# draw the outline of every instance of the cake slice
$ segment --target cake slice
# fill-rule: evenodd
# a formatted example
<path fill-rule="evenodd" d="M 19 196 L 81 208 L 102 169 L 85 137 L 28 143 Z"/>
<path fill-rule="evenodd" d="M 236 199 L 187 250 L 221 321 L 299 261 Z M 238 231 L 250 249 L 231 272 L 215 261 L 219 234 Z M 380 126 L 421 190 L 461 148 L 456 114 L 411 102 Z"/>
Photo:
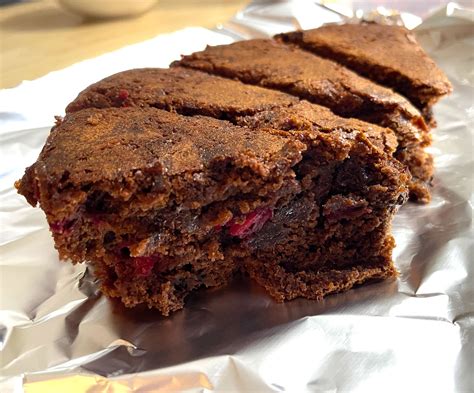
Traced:
<path fill-rule="evenodd" d="M 404 27 L 381 25 L 373 23 L 360 24 L 327 25 L 316 29 L 279 34 L 277 38 L 285 42 L 291 42 L 318 55 L 338 62 L 352 69 L 361 75 L 379 83 L 392 88 L 407 97 L 416 107 L 420 109 L 427 120 L 432 122 L 432 106 L 443 96 L 452 91 L 452 86 L 443 71 L 439 69 L 433 60 L 425 53 L 416 40 L 415 35 Z"/>
<path fill-rule="evenodd" d="M 39 204 L 45 213 L 60 256 L 76 262 L 88 261 L 101 281 L 102 290 L 107 296 L 119 297 L 126 306 L 144 304 L 158 309 L 165 315 L 184 306 L 185 296 L 199 288 L 222 286 L 229 282 L 237 271 L 246 271 L 278 300 L 291 299 L 297 296 L 319 299 L 326 294 L 348 289 L 368 280 L 392 277 L 396 275 L 391 258 L 393 239 L 390 233 L 390 222 L 397 209 L 406 200 L 409 175 L 400 163 L 370 141 L 365 133 L 340 129 L 283 131 L 264 127 L 239 127 L 226 121 L 199 116 L 188 117 L 154 108 L 92 108 L 70 113 L 54 127 L 37 161 L 28 169 L 17 187 L 32 205 Z"/>
<path fill-rule="evenodd" d="M 304 145 L 270 130 L 258 131 L 233 126 L 228 123 L 204 117 L 185 117 L 156 109 L 113 108 L 99 111 L 88 109 L 69 115 L 53 129 L 36 163 L 29 167 L 17 187 L 32 205 L 39 203 L 45 213 L 61 258 L 78 262 L 89 261 L 100 279 L 103 292 L 109 296 L 118 297 L 128 306 L 144 303 L 157 308 L 165 315 L 182 307 L 184 297 L 195 288 L 225 285 L 239 268 L 238 259 L 224 257 L 227 249 L 237 240 L 256 231 L 272 216 L 273 212 L 293 198 L 301 191 L 292 168 L 300 160 Z M 251 213 L 253 217 L 247 222 L 241 218 Z"/>
<path fill-rule="evenodd" d="M 423 133 L 416 127 L 405 128 L 406 133 L 398 135 L 399 145 L 393 139 L 393 134 L 387 129 L 361 121 L 345 119 L 335 115 L 329 110 L 321 106 L 301 101 L 296 97 L 284 93 L 223 78 L 195 70 L 178 67 L 168 69 L 155 68 L 130 70 L 113 75 L 90 86 L 80 93 L 76 99 L 68 105 L 66 112 L 70 113 L 86 108 L 131 107 L 153 107 L 188 115 L 199 114 L 228 120 L 238 125 L 260 124 L 262 117 L 256 123 L 247 117 L 266 111 L 267 126 L 287 130 L 330 130 L 338 128 L 366 133 L 370 141 L 385 150 L 407 165 L 414 176 L 410 182 L 410 194 L 412 199 L 421 202 L 428 202 L 430 198 L 429 183 L 433 174 L 432 157 L 424 151 L 425 142 Z M 270 119 L 278 119 L 274 124 Z"/>

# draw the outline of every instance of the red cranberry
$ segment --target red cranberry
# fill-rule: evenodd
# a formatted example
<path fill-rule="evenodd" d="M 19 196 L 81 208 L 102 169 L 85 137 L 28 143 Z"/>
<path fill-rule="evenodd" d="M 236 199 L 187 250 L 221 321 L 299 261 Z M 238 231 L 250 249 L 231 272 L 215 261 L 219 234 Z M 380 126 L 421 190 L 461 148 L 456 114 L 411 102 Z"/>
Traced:
<path fill-rule="evenodd" d="M 152 257 L 137 257 L 133 259 L 135 274 L 138 276 L 148 276 L 153 268 L 155 261 Z"/>
<path fill-rule="evenodd" d="M 50 224 L 50 228 L 53 233 L 67 235 L 70 231 L 73 225 L 75 220 L 71 220 L 63 219 L 64 220 L 57 221 Z"/>
<path fill-rule="evenodd" d="M 136 275 L 141 277 L 145 277 L 149 276 L 155 264 L 160 258 L 157 254 L 152 256 L 136 257 L 132 258 L 132 260 L 134 264 L 135 273 Z"/>
<path fill-rule="evenodd" d="M 241 223 L 237 223 L 234 219 L 229 222 L 226 226 L 228 226 L 230 235 L 242 239 L 260 230 L 268 220 L 272 218 L 274 212 L 269 208 L 259 208 L 245 215 L 245 220 Z"/>
<path fill-rule="evenodd" d="M 127 99 L 129 96 L 129 92 L 127 90 L 123 89 L 121 89 L 118 94 L 118 98 L 123 101 Z"/>
<path fill-rule="evenodd" d="M 125 100 L 127 99 L 129 95 L 128 90 L 123 89 L 119 91 L 119 97 L 121 100 Z"/>

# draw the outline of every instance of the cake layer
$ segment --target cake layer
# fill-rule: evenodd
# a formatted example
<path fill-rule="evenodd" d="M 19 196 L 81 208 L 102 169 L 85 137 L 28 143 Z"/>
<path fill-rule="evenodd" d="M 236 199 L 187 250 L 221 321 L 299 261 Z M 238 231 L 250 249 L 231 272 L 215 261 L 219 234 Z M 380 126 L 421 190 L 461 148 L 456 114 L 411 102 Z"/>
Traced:
<path fill-rule="evenodd" d="M 445 95 L 452 91 L 452 87 L 446 76 L 420 46 L 416 40 L 415 35 L 404 27 L 381 25 L 373 23 L 360 24 L 327 25 L 316 29 L 279 34 L 276 38 L 286 42 L 291 42 L 318 55 L 338 62 L 354 70 L 358 73 L 372 80 L 392 88 L 405 96 L 421 110 L 425 113 L 430 113 L 432 105 Z"/>
<path fill-rule="evenodd" d="M 320 300 L 326 295 L 345 291 L 366 282 L 386 279 L 396 277 L 398 273 L 391 262 L 391 251 L 394 245 L 393 237 L 388 235 L 378 255 L 365 260 L 361 265 L 355 264 L 343 267 L 328 266 L 316 271 L 295 271 L 274 263 L 262 263 L 250 258 L 245 261 L 245 269 L 253 279 L 267 290 L 275 300 L 282 302 L 300 297 L 311 299 Z"/>
<path fill-rule="evenodd" d="M 191 69 L 177 67 L 169 69 L 139 69 L 122 72 L 109 77 L 92 85 L 79 94 L 77 98 L 67 106 L 67 113 L 87 108 L 131 107 L 155 107 L 187 115 L 200 114 L 228 120 L 236 124 L 254 128 L 269 127 L 282 130 L 314 130 L 324 132 L 330 132 L 335 129 L 340 129 L 346 132 L 364 132 L 372 143 L 390 153 L 397 151 L 397 141 L 388 129 L 354 119 L 346 119 L 335 115 L 325 107 L 299 100 L 295 97 L 287 94 L 211 75 Z M 428 168 L 415 168 L 417 161 L 409 160 L 405 162 L 414 173 L 424 177 L 416 177 L 412 180 L 413 198 L 420 201 L 428 201 L 430 195 L 426 180 L 431 178 L 432 170 Z M 428 134 L 415 127 L 398 127 L 399 150 L 411 147 L 425 146 Z M 423 175 L 425 169 L 427 174 Z"/>

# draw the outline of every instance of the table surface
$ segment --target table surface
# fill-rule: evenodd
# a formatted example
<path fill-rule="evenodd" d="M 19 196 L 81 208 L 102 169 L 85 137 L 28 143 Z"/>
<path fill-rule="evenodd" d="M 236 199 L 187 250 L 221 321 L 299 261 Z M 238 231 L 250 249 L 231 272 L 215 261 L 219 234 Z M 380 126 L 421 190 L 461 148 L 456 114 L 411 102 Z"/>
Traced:
<path fill-rule="evenodd" d="M 84 59 L 95 57 L 113 50 L 151 38 L 159 34 L 170 32 L 189 26 L 213 27 L 226 21 L 248 2 L 244 0 L 160 0 L 152 10 L 138 17 L 133 18 L 99 21 L 85 20 L 78 16 L 67 12 L 54 0 L 39 0 L 35 1 L 27 1 L 0 7 L 0 39 L 1 47 L 0 70 L 0 88 L 14 87 L 22 81 L 35 79 L 55 70 L 61 69 Z"/>

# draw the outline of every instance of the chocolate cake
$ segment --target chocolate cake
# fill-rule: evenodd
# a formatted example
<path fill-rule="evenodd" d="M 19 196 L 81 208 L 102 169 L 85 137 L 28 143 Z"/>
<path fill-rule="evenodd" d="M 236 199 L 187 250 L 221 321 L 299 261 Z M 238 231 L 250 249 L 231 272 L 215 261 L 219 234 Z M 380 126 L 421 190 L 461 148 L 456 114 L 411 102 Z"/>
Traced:
<path fill-rule="evenodd" d="M 424 51 L 417 42 L 414 34 L 405 28 L 398 26 L 389 26 L 369 23 L 360 24 L 327 25 L 316 29 L 279 34 L 276 38 L 286 42 L 291 42 L 320 56 L 336 61 L 381 84 L 391 87 L 411 100 L 422 112 L 429 121 L 433 122 L 432 115 L 432 106 L 443 96 L 452 91 L 452 86 L 444 73 L 439 69 L 435 63 Z"/>
<path fill-rule="evenodd" d="M 199 114 L 227 120 L 239 125 L 257 124 L 244 117 L 259 113 L 265 112 L 267 126 L 287 130 L 313 129 L 318 130 L 337 128 L 365 132 L 370 140 L 381 148 L 381 143 L 388 145 L 389 153 L 394 153 L 399 160 L 408 166 L 412 172 L 417 174 L 410 182 L 410 192 L 413 200 L 427 202 L 430 196 L 428 183 L 432 175 L 432 161 L 413 159 L 414 151 L 417 157 L 424 153 L 423 149 L 426 143 L 425 134 L 415 127 L 404 129 L 403 146 L 397 147 L 392 134 L 386 129 L 362 121 L 348 120 L 335 115 L 327 109 L 318 105 L 302 101 L 291 95 L 211 75 L 196 70 L 177 67 L 169 69 L 139 69 L 122 72 L 111 76 L 88 87 L 66 108 L 67 113 L 87 108 L 126 107 L 130 106 L 159 108 L 187 115 Z"/>
<path fill-rule="evenodd" d="M 85 89 L 67 108 L 65 118 L 57 120 L 38 159 L 15 185 L 31 205 L 43 208 L 61 259 L 69 259 L 74 263 L 87 262 L 99 279 L 103 294 L 120 299 L 127 306 L 145 305 L 166 315 L 183 307 L 185 298 L 197 289 L 224 286 L 238 274 L 251 277 L 279 301 L 300 297 L 318 299 L 365 282 L 397 276 L 391 257 L 394 241 L 390 233 L 391 219 L 409 195 L 421 201 L 429 200 L 428 184 L 433 173 L 432 157 L 423 150 L 432 140 L 422 114 L 403 97 L 348 69 L 342 63 L 374 80 L 397 89 L 414 101 L 427 115 L 435 101 L 451 88 L 416 45 L 400 44 L 401 59 L 397 59 L 394 51 L 378 58 L 379 42 L 362 50 L 370 39 L 379 39 L 374 28 L 359 27 L 353 32 L 368 29 L 362 43 L 347 49 L 340 43 L 330 52 L 310 43 L 323 41 L 301 33 L 279 35 L 277 40 L 251 40 L 224 46 L 210 47 L 174 63 L 171 69 L 141 69 L 116 74 Z M 389 44 L 407 37 L 408 33 L 389 29 L 381 35 Z M 323 36 L 343 39 L 349 27 L 338 38 L 333 31 Z"/>
<path fill-rule="evenodd" d="M 112 297 L 119 297 L 127 307 L 143 303 L 160 310 L 164 315 L 183 307 L 185 296 L 199 288 L 225 285 L 239 271 L 247 272 L 279 300 L 302 296 L 319 299 L 326 294 L 347 289 L 366 280 L 391 277 L 396 274 L 391 259 L 393 240 L 389 232 L 391 217 L 406 198 L 408 175 L 403 166 L 371 142 L 363 132 L 339 130 L 284 131 L 261 127 L 250 128 L 236 126 L 226 121 L 199 116 L 188 117 L 154 108 L 126 108 L 85 109 L 69 114 L 54 127 L 36 163 L 29 167 L 17 187 L 32 205 L 39 203 L 45 213 L 60 256 L 76 262 L 89 261 L 101 282 L 103 292 Z M 277 281 L 284 276 L 288 281 Z"/>

